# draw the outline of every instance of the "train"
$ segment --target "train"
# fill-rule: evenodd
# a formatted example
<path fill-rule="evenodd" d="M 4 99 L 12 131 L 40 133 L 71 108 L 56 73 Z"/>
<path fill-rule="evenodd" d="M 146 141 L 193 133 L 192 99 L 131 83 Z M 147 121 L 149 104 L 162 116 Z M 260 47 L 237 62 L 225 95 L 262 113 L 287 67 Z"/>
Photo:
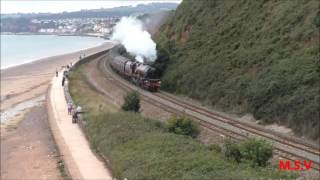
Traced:
<path fill-rule="evenodd" d="M 142 63 L 135 61 L 133 61 L 128 58 L 121 55 L 117 53 L 110 58 L 109 57 L 109 62 L 112 69 L 122 76 L 131 81 L 138 86 L 149 91 L 154 92 L 158 91 L 161 85 L 161 81 L 158 77 L 157 79 L 155 73 L 156 69 L 147 64 Z"/>

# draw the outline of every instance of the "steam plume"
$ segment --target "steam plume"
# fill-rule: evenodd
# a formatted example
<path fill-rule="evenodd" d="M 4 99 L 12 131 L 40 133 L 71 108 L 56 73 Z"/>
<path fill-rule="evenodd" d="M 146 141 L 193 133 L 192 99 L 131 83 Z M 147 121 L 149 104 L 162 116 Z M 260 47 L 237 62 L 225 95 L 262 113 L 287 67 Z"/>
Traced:
<path fill-rule="evenodd" d="M 120 43 L 125 47 L 128 52 L 134 55 L 135 55 L 135 59 L 140 62 L 143 62 L 143 59 L 146 59 L 148 61 L 154 61 L 156 58 L 156 43 L 151 39 L 151 35 L 146 31 L 143 28 L 142 22 L 139 20 L 133 17 L 123 17 L 116 25 L 114 28 L 114 31 L 112 35 L 111 39 Z"/>

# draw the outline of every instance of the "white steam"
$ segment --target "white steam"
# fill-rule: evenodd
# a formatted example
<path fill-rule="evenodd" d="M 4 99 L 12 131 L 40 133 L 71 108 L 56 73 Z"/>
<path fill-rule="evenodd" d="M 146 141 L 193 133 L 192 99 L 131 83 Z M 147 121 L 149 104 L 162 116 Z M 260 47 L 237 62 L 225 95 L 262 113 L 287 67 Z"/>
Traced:
<path fill-rule="evenodd" d="M 128 52 L 134 55 L 135 55 L 135 59 L 140 62 L 143 62 L 143 59 L 146 59 L 148 61 L 154 61 L 156 58 L 156 43 L 151 39 L 151 35 L 146 31 L 143 29 L 143 25 L 141 21 L 133 17 L 123 17 L 116 25 L 114 28 L 114 31 L 112 35 L 111 39 L 120 43 L 125 47 Z"/>

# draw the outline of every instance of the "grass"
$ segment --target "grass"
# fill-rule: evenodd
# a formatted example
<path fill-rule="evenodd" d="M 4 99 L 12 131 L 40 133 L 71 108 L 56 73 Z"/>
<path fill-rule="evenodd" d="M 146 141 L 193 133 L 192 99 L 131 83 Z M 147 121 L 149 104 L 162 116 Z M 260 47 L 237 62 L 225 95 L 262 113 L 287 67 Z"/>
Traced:
<path fill-rule="evenodd" d="M 320 124 L 319 118 L 320 86 L 319 69 L 320 65 L 319 42 L 320 13 L 318 0 L 286 0 L 276 1 L 256 0 L 218 1 L 204 0 L 198 1 L 184 0 L 155 37 L 158 47 L 158 58 L 155 66 L 159 68 L 162 75 L 162 89 L 179 94 L 183 94 L 201 101 L 219 110 L 233 112 L 241 114 L 252 113 L 256 119 L 266 123 L 276 123 L 290 127 L 299 135 L 315 140 L 320 138 L 319 130 Z"/>
<path fill-rule="evenodd" d="M 86 117 L 86 132 L 92 147 L 98 154 L 102 155 L 108 159 L 108 164 L 112 171 L 114 178 L 121 179 L 127 178 L 132 180 L 137 179 L 193 179 L 262 179 L 278 179 L 282 177 L 293 178 L 293 176 L 287 174 L 283 174 L 276 169 L 269 168 L 253 168 L 247 163 L 237 163 L 224 157 L 222 153 L 212 150 L 198 141 L 188 136 L 174 134 L 167 131 L 164 124 L 156 120 L 144 118 L 138 113 L 118 111 L 112 106 L 108 105 L 108 101 L 102 101 L 100 95 L 87 85 L 83 74 L 85 63 L 72 73 L 70 81 L 70 89 L 73 100 L 83 106 L 87 110 Z M 98 110 L 101 105 L 105 108 Z"/>
<path fill-rule="evenodd" d="M 114 112 L 117 110 L 116 106 L 110 103 L 106 103 L 107 101 L 105 97 L 101 94 L 99 93 L 89 84 L 85 74 L 82 72 L 85 71 L 85 67 L 81 65 L 76 71 L 72 72 L 71 76 L 70 77 L 70 94 L 76 104 L 81 106 L 85 112 L 96 113 L 108 111 L 110 112 Z"/>

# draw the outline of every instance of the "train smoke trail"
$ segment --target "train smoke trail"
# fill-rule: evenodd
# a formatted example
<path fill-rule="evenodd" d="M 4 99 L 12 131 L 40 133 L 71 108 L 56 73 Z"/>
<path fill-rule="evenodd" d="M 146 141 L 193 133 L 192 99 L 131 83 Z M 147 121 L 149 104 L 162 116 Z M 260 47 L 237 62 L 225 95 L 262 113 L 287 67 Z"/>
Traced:
<path fill-rule="evenodd" d="M 154 62 L 157 56 L 156 53 L 156 43 L 151 39 L 151 35 L 146 31 L 143 29 L 143 25 L 142 22 L 134 17 L 124 17 L 115 25 L 113 33 L 111 39 L 120 43 L 125 47 L 128 52 L 136 56 L 135 59 L 140 62 L 143 62 L 143 59 L 147 59 L 145 60 Z"/>

